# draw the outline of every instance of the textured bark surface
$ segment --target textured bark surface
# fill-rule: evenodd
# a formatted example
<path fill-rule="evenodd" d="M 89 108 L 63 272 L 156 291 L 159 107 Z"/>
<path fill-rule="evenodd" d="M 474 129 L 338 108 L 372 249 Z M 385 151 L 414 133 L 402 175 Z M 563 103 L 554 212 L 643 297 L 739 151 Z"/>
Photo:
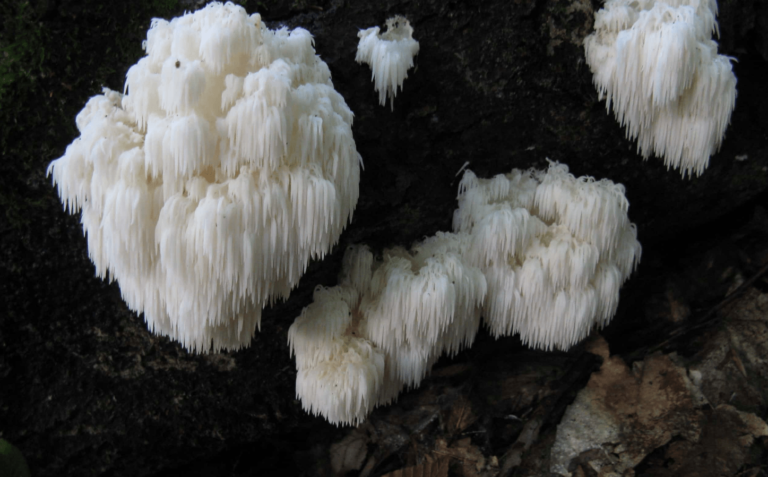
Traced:
<path fill-rule="evenodd" d="M 724 145 L 701 178 L 683 179 L 656 157 L 644 162 L 598 97 L 580 45 L 601 2 L 584 0 L 402 1 L 247 1 L 248 12 L 260 11 L 269 26 L 304 27 L 315 36 L 317 53 L 329 64 L 335 86 L 355 113 L 354 135 L 365 164 L 356 216 L 332 254 L 313 264 L 288 301 L 268 309 L 249 350 L 210 356 L 191 356 L 173 342 L 150 334 L 141 317 L 127 310 L 117 286 L 96 279 L 77 217 L 66 215 L 44 170 L 76 136 L 73 117 L 102 85 L 121 90 L 125 71 L 141 57 L 140 45 L 152 16 L 173 17 L 197 5 L 158 0 L 111 5 L 106 2 L 52 0 L 4 6 L 0 79 L 3 160 L 0 169 L 0 347 L 0 435 L 25 453 L 34 476 L 257 475 L 319 472 L 328 461 L 327 446 L 348 434 L 304 413 L 294 397 L 295 369 L 286 344 L 287 330 L 318 284 L 333 285 L 345 244 L 365 242 L 376 248 L 405 244 L 450 227 L 460 169 L 465 162 L 481 177 L 519 168 L 546 167 L 546 157 L 568 164 L 573 172 L 624 183 L 645 252 L 642 267 L 623 292 L 620 313 L 605 334 L 613 353 L 632 361 L 666 339 L 669 325 L 686 321 L 684 293 L 689 303 L 710 304 L 725 293 L 714 286 L 693 289 L 677 270 L 698 242 L 723 239 L 768 188 L 768 104 L 764 72 L 768 67 L 768 8 L 759 1 L 721 1 L 721 53 L 735 57 L 739 96 Z M 600 361 L 581 347 L 557 355 L 526 351 L 514 337 L 493 342 L 483 331 L 474 348 L 454 361 L 460 372 L 441 378 L 454 387 L 472 386 L 498 398 L 480 424 L 498 431 L 482 445 L 487 455 L 502 453 L 526 432 L 523 423 L 511 427 L 503 415 L 531 411 L 550 432 Z M 379 25 L 395 13 L 409 17 L 422 50 L 392 110 L 379 106 L 367 66 L 354 63 L 358 29 Z M 376 411 L 371 425 L 391 438 L 382 458 L 370 475 L 399 468 L 391 465 L 420 427 L 416 425 L 407 433 L 382 431 L 393 409 Z M 528 377 L 501 387 L 485 375 Z M 433 446 L 464 452 L 468 445 L 445 442 Z M 235 462 L 250 461 L 248 473 L 235 473 Z M 402 398 L 398 407 L 414 406 L 415 392 Z"/>

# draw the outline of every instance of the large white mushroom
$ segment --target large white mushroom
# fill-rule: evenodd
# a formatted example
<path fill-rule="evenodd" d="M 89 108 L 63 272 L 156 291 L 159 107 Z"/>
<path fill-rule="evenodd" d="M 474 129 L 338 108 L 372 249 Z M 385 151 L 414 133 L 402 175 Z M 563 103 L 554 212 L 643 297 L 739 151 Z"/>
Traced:
<path fill-rule="evenodd" d="M 103 95 L 92 97 L 76 120 L 80 135 L 48 169 L 69 213 L 82 212 L 82 227 L 88 238 L 89 254 L 100 277 L 118 281 L 123 297 L 131 309 L 143 314 L 151 330 L 179 341 L 188 350 L 200 352 L 247 346 L 260 322 L 262 308 L 276 299 L 285 298 L 305 271 L 310 259 L 323 257 L 337 241 L 356 205 L 361 161 L 351 133 L 353 114 L 333 87 L 328 66 L 314 52 L 312 36 L 305 30 L 267 29 L 257 13 L 249 16 L 240 5 L 212 3 L 202 9 L 171 20 L 153 19 L 144 47 L 147 55 L 128 71 L 124 95 L 105 89 Z"/>

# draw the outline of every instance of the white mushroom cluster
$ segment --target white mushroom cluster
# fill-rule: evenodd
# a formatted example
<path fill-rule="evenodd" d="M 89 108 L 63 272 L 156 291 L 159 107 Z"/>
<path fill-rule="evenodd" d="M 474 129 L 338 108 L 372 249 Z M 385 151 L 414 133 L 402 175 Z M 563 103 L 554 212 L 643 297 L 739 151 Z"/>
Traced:
<path fill-rule="evenodd" d="M 718 32 L 716 0 L 610 0 L 595 14 L 595 31 L 585 39 L 586 60 L 594 75 L 594 82 L 609 111 L 612 107 L 618 121 L 625 127 L 627 137 L 638 141 L 638 151 L 647 159 L 652 153 L 664 158 L 666 166 L 679 169 L 683 176 L 703 173 L 709 163 L 709 157 L 719 149 L 735 105 L 737 81 L 732 71 L 731 58 L 718 54 L 718 44 L 711 39 L 713 32 Z"/>
<path fill-rule="evenodd" d="M 603 327 L 615 314 L 619 299 L 619 289 L 641 258 L 641 247 L 636 237 L 636 228 L 628 219 L 628 205 L 623 186 L 604 179 L 599 181 L 589 177 L 575 178 L 564 164 L 551 163 L 547 171 L 517 171 L 487 179 L 479 179 L 470 170 L 465 173 L 460 185 L 459 206 L 454 215 L 454 231 L 471 235 L 467 255 L 468 264 L 482 268 L 488 283 L 488 295 L 483 306 L 483 318 L 494 336 L 519 334 L 523 342 L 536 348 L 565 350 L 586 337 L 594 326 Z"/>
<path fill-rule="evenodd" d="M 312 37 L 305 29 L 269 31 L 256 13 L 249 16 L 241 6 L 213 2 L 200 10 L 169 21 L 154 19 L 144 44 L 146 55 L 128 71 L 124 95 L 105 89 L 103 95 L 92 97 L 76 120 L 80 135 L 48 169 L 68 212 L 82 211 L 82 225 L 88 239 L 89 254 L 100 277 L 118 281 L 122 295 L 131 309 L 143 313 L 150 329 L 179 341 L 188 350 L 200 352 L 247 346 L 260 322 L 262 306 L 287 296 L 306 269 L 310 258 L 321 257 L 337 242 L 357 203 L 361 160 L 351 132 L 353 114 L 333 86 L 328 66 L 315 54 Z"/>
<path fill-rule="evenodd" d="M 383 107 L 389 97 L 391 107 L 399 89 L 402 89 L 404 81 L 408 76 L 407 72 L 414 66 L 413 58 L 419 53 L 419 43 L 412 37 L 413 29 L 407 19 L 401 16 L 395 16 L 386 21 L 387 32 L 380 33 L 380 27 L 374 27 L 362 30 L 358 33 L 359 41 L 356 57 L 357 63 L 367 63 L 371 68 L 375 91 L 379 93 L 379 102 Z"/>
<path fill-rule="evenodd" d="M 439 233 L 415 245 L 410 251 L 400 248 L 385 250 L 383 261 L 376 261 L 365 246 L 351 246 L 345 254 L 338 286 L 316 289 L 313 303 L 304 309 L 289 330 L 289 343 L 298 366 L 297 393 L 307 411 L 322 415 L 335 424 L 358 424 L 375 406 L 391 402 L 405 386 L 417 387 L 442 353 L 452 355 L 473 343 L 482 316 L 494 336 L 520 334 L 522 341 L 534 347 L 566 349 L 586 337 L 594 326 L 602 327 L 616 314 L 620 287 L 640 260 L 641 247 L 627 215 L 628 205 L 622 184 L 571 175 L 565 165 L 551 163 L 548 171 L 514 171 L 488 179 L 480 179 L 468 170 L 460 183 L 459 206 L 454 215 L 454 233 Z"/>
<path fill-rule="evenodd" d="M 322 415 L 333 424 L 356 424 L 364 420 L 375 406 L 391 402 L 405 386 L 418 386 L 442 353 L 452 355 L 473 342 L 480 323 L 480 308 L 486 293 L 486 282 L 479 268 L 468 266 L 463 259 L 468 237 L 447 233 L 439 233 L 412 247 L 410 251 L 400 248 L 385 250 L 381 261 L 375 261 L 372 254 L 365 246 L 351 246 L 345 254 L 339 284 L 331 288 L 317 287 L 312 304 L 304 309 L 289 330 L 289 344 L 298 364 L 297 395 L 307 411 Z"/>

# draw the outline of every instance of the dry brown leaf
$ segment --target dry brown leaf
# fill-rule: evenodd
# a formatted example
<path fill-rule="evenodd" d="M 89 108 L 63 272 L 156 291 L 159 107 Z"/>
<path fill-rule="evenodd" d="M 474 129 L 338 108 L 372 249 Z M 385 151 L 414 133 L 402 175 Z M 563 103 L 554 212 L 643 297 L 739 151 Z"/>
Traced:
<path fill-rule="evenodd" d="M 561 474 L 577 472 L 577 466 L 589 476 L 591 468 L 600 475 L 609 475 L 612 471 L 622 476 L 644 460 L 651 476 L 670 477 L 679 475 L 683 472 L 701 477 L 732 475 L 746 462 L 753 440 L 768 435 L 768 425 L 755 414 L 741 411 L 726 403 L 713 408 L 699 404 L 707 401 L 700 392 L 699 385 L 709 375 L 735 363 L 729 374 L 743 379 L 745 369 L 750 375 L 757 374 L 747 368 L 740 355 L 749 356 L 746 340 L 737 341 L 741 348 L 728 347 L 729 341 L 712 335 L 720 340 L 718 346 L 709 346 L 718 354 L 708 357 L 703 371 L 692 373 L 676 363 L 676 355 L 649 355 L 641 362 L 633 363 L 632 371 L 618 356 L 607 356 L 607 346 L 598 340 L 587 345 L 588 350 L 605 356 L 603 364 L 567 410 L 558 428 L 556 441 L 551 450 L 550 470 Z M 663 448 L 662 454 L 652 455 L 652 450 Z"/>
<path fill-rule="evenodd" d="M 498 460 L 495 460 L 495 466 L 491 466 L 490 473 L 483 473 L 486 468 L 486 458 L 478 448 L 471 443 L 471 438 L 468 437 L 455 442 L 449 448 L 445 440 L 439 438 L 436 442 L 435 453 L 444 456 L 448 456 L 454 459 L 460 463 L 462 471 L 461 475 L 465 477 L 482 477 L 488 475 L 495 475 L 498 471 Z"/>
<path fill-rule="evenodd" d="M 603 449 L 609 457 L 597 459 L 604 465 L 617 465 L 622 469 L 631 469 L 653 450 L 667 443 L 676 435 L 694 441 L 698 439 L 700 413 L 696 408 L 690 393 L 683 370 L 679 369 L 667 356 L 648 356 L 634 373 L 618 356 L 608 356 L 607 344 L 600 338 L 588 344 L 588 351 L 604 356 L 604 361 L 599 371 L 592 374 L 589 382 L 566 412 L 558 428 L 557 439 L 552 451 L 552 472 L 566 473 L 570 461 L 589 449 Z M 621 443 L 618 449 L 613 449 L 616 443 Z"/>
<path fill-rule="evenodd" d="M 449 433 L 458 433 L 463 431 L 475 422 L 477 418 L 472 411 L 471 402 L 464 397 L 461 397 L 450 409 L 447 417 L 446 428 Z"/>
<path fill-rule="evenodd" d="M 730 352 L 731 358 L 736 365 L 739 370 L 744 377 L 748 377 L 747 374 L 746 370 L 742 361 L 736 352 L 735 352 L 732 348 Z"/>

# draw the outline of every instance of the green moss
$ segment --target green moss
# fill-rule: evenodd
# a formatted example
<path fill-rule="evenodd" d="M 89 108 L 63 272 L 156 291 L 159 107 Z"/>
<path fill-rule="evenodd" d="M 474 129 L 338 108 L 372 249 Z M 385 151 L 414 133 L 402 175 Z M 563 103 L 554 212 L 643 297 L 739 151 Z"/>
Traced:
<path fill-rule="evenodd" d="M 28 2 L 23 2 L 9 8 L 9 12 L 4 12 L 3 33 L 0 42 L 2 46 L 2 57 L 0 57 L 0 102 L 6 103 L 13 84 L 33 83 L 42 70 L 42 65 L 46 58 L 45 41 L 45 32 L 38 23 L 34 21 L 35 13 Z"/>
<path fill-rule="evenodd" d="M 39 78 L 45 76 L 44 67 L 48 52 L 46 48 L 47 35 L 41 22 L 37 21 L 39 14 L 30 6 L 29 2 L 22 2 L 18 4 L 5 6 L 3 13 L 3 29 L 0 38 L 0 46 L 2 53 L 0 60 L 0 109 L 4 125 L 14 122 L 18 124 L 17 115 L 23 110 L 23 106 L 16 98 L 25 97 L 37 89 Z M 3 132 L 0 138 L 4 153 L 11 128 L 3 128 Z"/>
<path fill-rule="evenodd" d="M 30 477 L 30 472 L 25 459 L 19 450 L 14 446 L 4 439 L 0 439 L 0 475 L 7 477 Z"/>
<path fill-rule="evenodd" d="M 4 2 L 0 15 L 0 50 L 0 141 L 0 151 L 4 160 L 0 163 L 0 205 L 12 229 L 21 230 L 28 226 L 33 217 L 50 204 L 54 194 L 44 173 L 48 163 L 63 154 L 66 147 L 78 134 L 74 119 L 89 97 L 99 93 L 103 86 L 118 90 L 122 89 L 126 72 L 144 53 L 141 46 L 153 17 L 171 18 L 184 12 L 179 0 L 140 0 L 135 2 L 109 3 L 98 0 L 64 1 L 58 2 Z"/>

